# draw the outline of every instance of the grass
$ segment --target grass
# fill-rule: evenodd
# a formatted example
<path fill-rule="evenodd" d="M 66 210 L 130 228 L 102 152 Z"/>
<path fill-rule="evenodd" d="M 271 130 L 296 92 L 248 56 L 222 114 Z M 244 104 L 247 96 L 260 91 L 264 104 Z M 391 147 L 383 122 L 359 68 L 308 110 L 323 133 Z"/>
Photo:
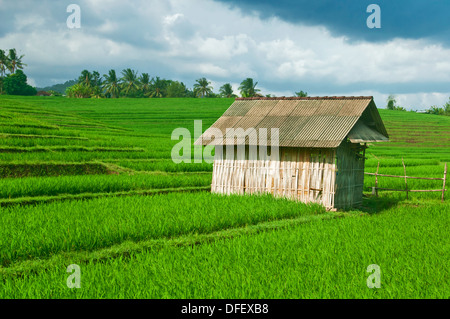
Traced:
<path fill-rule="evenodd" d="M 172 193 L 147 197 L 100 198 L 87 201 L 73 201 L 59 202 L 33 207 L 17 207 L 2 209 L 0 219 L 3 226 L 0 232 L 1 241 L 0 248 L 0 262 L 4 267 L 19 259 L 47 257 L 60 251 L 85 250 L 92 250 L 113 245 L 128 240 L 135 241 L 166 237 L 172 237 L 190 233 L 204 233 L 255 223 L 266 220 L 289 218 L 326 212 L 317 205 L 305 205 L 282 199 L 276 200 L 269 196 L 249 197 L 234 196 L 230 197 L 200 193 Z"/>
<path fill-rule="evenodd" d="M 105 192 L 107 193 L 100 192 L 72 194 L 67 194 L 36 196 L 14 198 L 0 199 L 0 207 L 22 206 L 48 203 L 71 200 L 86 200 L 95 198 L 110 197 L 132 196 L 137 195 L 144 195 L 146 196 L 160 194 L 166 194 L 172 192 L 191 192 L 210 191 L 211 187 L 209 186 L 189 186 L 185 187 L 180 187 L 156 189 L 143 189 L 114 192 Z"/>
<path fill-rule="evenodd" d="M 151 160 L 112 160 L 112 162 L 120 166 L 132 169 L 136 171 L 153 171 L 176 172 L 212 172 L 213 169 L 212 164 L 206 163 L 185 163 L 183 162 L 178 164 L 174 163 L 171 159 L 153 159 Z"/>
<path fill-rule="evenodd" d="M 90 147 L 74 146 L 69 146 L 42 147 L 0 147 L 0 153 L 27 153 L 48 152 L 141 152 L 145 151 L 141 148 L 118 148 L 96 147 Z"/>
<path fill-rule="evenodd" d="M 204 131 L 232 104 L 232 99 L 79 99 L 0 96 L 0 173 L 0 262 L 0 298 L 419 298 L 448 298 L 449 241 L 448 236 L 450 193 L 446 191 L 444 204 L 440 203 L 440 193 L 409 193 L 409 199 L 401 192 L 380 192 L 380 198 L 370 196 L 375 177 L 365 175 L 363 208 L 345 212 L 324 212 L 322 208 L 261 196 L 217 196 L 204 191 L 210 187 L 212 165 L 207 163 L 176 164 L 171 161 L 171 149 L 178 141 L 171 139 L 171 132 L 178 127 L 187 127 L 193 136 L 194 120 L 202 120 Z M 390 142 L 370 145 L 367 151 L 366 172 L 375 172 L 378 163 L 382 174 L 403 175 L 402 156 L 409 176 L 442 177 L 444 162 L 450 162 L 450 121 L 448 117 L 383 110 L 379 110 L 390 136 Z M 73 290 L 66 287 L 66 267 L 73 263 L 79 264 L 82 272 L 82 288 Z M 367 267 L 377 263 L 382 270 L 381 289 L 367 289 Z M 408 180 L 408 189 L 440 189 L 442 181 Z M 379 177 L 379 187 L 404 188 L 404 179 Z"/>
<path fill-rule="evenodd" d="M 20 178 L 25 177 L 48 176 L 77 175 L 106 174 L 115 172 L 107 168 L 109 167 L 104 164 L 100 163 L 68 163 L 64 162 L 60 163 L 50 162 L 31 162 L 9 163 L 0 163 L 0 178 Z"/>
<path fill-rule="evenodd" d="M 450 291 L 447 284 L 449 263 L 447 256 L 450 252 L 449 240 L 442 241 L 448 230 L 446 226 L 450 221 L 447 206 L 436 205 L 430 208 L 396 207 L 395 211 L 387 211 L 380 215 L 319 220 L 256 233 L 243 234 L 232 238 L 222 238 L 199 245 L 178 246 L 169 243 L 141 251 L 106 259 L 102 262 L 90 261 L 81 264 L 81 289 L 68 289 L 65 285 L 68 274 L 64 272 L 68 259 L 55 264 L 48 271 L 17 278 L 6 276 L 4 280 L 5 289 L 9 294 L 3 293 L 3 297 L 50 298 L 238 298 L 262 299 L 267 298 L 430 298 L 448 298 Z M 367 287 L 367 265 L 376 264 L 381 267 L 381 289 L 371 289 Z"/>
<path fill-rule="evenodd" d="M 211 184 L 211 174 L 166 174 L 159 174 L 138 174 L 130 175 L 126 174 L 116 175 L 80 175 L 68 176 L 46 177 L 32 177 L 16 179 L 0 179 L 0 198 L 13 198 L 35 196 L 49 196 L 63 194 L 77 194 L 89 192 L 113 192 L 154 188 L 156 189 L 172 187 L 201 186 L 206 186 Z"/>

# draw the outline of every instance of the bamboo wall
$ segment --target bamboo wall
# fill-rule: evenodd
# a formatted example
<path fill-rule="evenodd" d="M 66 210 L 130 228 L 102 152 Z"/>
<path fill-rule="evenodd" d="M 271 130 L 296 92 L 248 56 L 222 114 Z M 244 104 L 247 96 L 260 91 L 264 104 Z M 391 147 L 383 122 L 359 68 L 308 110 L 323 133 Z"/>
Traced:
<path fill-rule="evenodd" d="M 280 157 L 278 161 L 257 158 L 254 154 L 254 150 L 250 153 L 247 146 L 245 157 L 238 158 L 235 150 L 233 158 L 227 158 L 226 151 L 214 161 L 211 191 L 215 193 L 229 194 L 238 193 L 236 194 L 270 193 L 276 196 L 281 196 L 307 203 L 312 202 L 323 204 L 327 209 L 334 208 L 336 167 L 335 161 L 336 149 L 320 149 L 290 148 L 280 147 Z M 249 153 L 254 155 L 249 157 Z"/>

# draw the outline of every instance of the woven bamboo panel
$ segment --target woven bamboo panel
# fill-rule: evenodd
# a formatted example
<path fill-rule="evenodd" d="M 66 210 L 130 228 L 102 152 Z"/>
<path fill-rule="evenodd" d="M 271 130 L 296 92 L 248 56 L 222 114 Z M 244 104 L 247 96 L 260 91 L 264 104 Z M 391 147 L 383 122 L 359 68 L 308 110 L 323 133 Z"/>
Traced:
<path fill-rule="evenodd" d="M 215 160 L 213 167 L 212 185 L 211 189 L 213 193 L 230 194 L 246 194 L 269 193 L 277 197 L 283 197 L 307 203 L 312 202 L 321 204 L 330 209 L 334 207 L 335 181 L 335 159 L 336 153 L 334 149 L 280 148 L 280 157 L 278 161 L 267 159 L 260 159 L 256 156 L 250 156 L 257 159 L 248 159 L 250 154 L 246 153 L 246 159 L 227 159 L 226 156 Z"/>

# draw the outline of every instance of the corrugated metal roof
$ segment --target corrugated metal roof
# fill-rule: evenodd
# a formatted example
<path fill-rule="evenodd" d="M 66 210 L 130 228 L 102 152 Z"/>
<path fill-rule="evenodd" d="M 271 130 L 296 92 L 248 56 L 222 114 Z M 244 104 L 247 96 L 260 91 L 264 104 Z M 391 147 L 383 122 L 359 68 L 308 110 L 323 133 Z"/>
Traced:
<path fill-rule="evenodd" d="M 299 102 L 298 101 L 284 100 L 278 100 L 276 105 L 274 107 L 269 113 L 268 116 L 290 116 L 295 107 Z"/>
<path fill-rule="evenodd" d="M 222 131 L 223 139 L 215 140 L 213 144 L 235 144 L 244 139 L 246 144 L 256 145 L 260 142 L 253 133 L 253 129 L 257 131 L 262 128 L 267 128 L 268 144 L 271 139 L 271 128 L 279 128 L 279 146 L 294 147 L 329 148 L 338 147 L 342 140 L 346 138 L 357 122 L 365 126 L 358 125 L 357 129 L 353 130 L 354 140 L 364 142 L 365 136 L 372 141 L 375 135 L 379 141 L 389 139 L 372 97 L 365 97 L 314 97 L 292 98 L 237 98 L 227 111 L 204 134 L 200 139 L 195 142 L 196 145 L 207 145 L 211 141 L 206 137 L 215 129 Z M 226 134 L 228 128 L 235 130 Z M 363 123 L 362 116 L 367 123 Z"/>

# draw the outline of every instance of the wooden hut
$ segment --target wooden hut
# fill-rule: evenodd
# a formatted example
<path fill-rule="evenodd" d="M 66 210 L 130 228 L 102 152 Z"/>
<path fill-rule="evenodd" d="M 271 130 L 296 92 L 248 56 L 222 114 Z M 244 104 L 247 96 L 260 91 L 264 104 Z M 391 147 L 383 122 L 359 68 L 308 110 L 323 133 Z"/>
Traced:
<path fill-rule="evenodd" d="M 215 193 L 232 194 L 270 193 L 276 196 L 281 196 L 304 202 L 314 202 L 323 204 L 327 209 L 349 208 L 361 204 L 364 176 L 365 150 L 368 142 L 381 142 L 388 141 L 388 135 L 372 97 L 310 97 L 288 98 L 237 98 L 224 114 L 194 143 L 198 145 L 215 145 L 216 155 L 214 161 L 211 191 Z M 261 156 L 259 148 L 273 143 L 276 137 L 278 143 L 277 156 Z M 263 127 L 267 130 L 267 144 L 247 133 L 252 128 L 259 133 Z M 244 155 L 239 158 L 237 150 L 242 145 L 245 150 Z M 239 129 L 245 136 L 239 140 L 235 135 Z"/>

